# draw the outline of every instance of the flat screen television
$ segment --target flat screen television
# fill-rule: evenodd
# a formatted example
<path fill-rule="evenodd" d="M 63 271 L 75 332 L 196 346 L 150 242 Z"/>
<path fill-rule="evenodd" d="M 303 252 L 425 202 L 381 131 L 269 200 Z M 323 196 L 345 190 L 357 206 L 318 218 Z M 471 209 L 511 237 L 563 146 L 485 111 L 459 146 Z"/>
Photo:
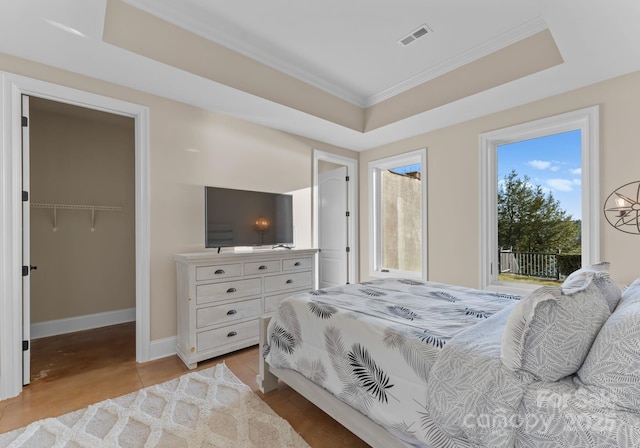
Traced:
<path fill-rule="evenodd" d="M 205 247 L 210 248 L 245 246 L 287 246 L 293 244 L 293 228 L 292 195 L 205 186 Z"/>

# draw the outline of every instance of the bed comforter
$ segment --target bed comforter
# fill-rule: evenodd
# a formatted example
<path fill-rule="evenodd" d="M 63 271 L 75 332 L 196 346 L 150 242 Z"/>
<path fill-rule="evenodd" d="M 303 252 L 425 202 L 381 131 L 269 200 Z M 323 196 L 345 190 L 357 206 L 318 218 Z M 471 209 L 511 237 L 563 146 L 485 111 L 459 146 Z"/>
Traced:
<path fill-rule="evenodd" d="M 385 279 L 297 294 L 284 300 L 269 325 L 269 344 L 265 349 L 267 360 L 271 366 L 296 370 L 389 430 L 408 445 L 447 447 L 468 446 L 465 432 L 456 430 L 446 435 L 435 426 L 428 409 L 428 384 L 432 368 L 449 341 L 477 326 L 486 327 L 491 317 L 502 310 L 504 315 L 521 297 L 429 282 L 425 283 L 399 279 Z M 498 367 L 494 362 L 485 360 L 484 364 L 472 368 L 478 376 Z M 501 405 L 508 406 L 523 394 L 519 391 L 513 396 L 498 399 Z M 494 372 L 491 377 L 498 378 L 501 372 Z M 454 402 L 447 406 L 461 406 Z M 489 358 L 494 354 L 489 348 Z M 496 325 L 488 325 L 496 331 Z M 500 380 L 508 383 L 510 378 Z"/>
<path fill-rule="evenodd" d="M 450 437 L 467 442 L 469 447 L 480 448 L 628 448 L 640 446 L 640 414 L 627 407 L 612 404 L 610 394 L 581 383 L 578 375 L 571 375 L 556 381 L 541 381 L 519 375 L 505 367 L 500 358 L 501 339 L 511 310 L 506 308 L 490 318 L 462 332 L 444 347 L 431 370 L 427 390 L 427 411 L 435 426 Z M 594 370 L 599 373 L 612 363 L 611 356 L 617 356 L 614 348 L 616 344 L 628 350 L 619 361 L 629 366 L 629 372 L 637 371 L 638 362 L 640 306 L 636 305 L 636 319 L 625 324 L 625 307 L 619 306 L 611 326 L 623 324 L 622 334 L 600 331 L 604 341 L 599 347 L 604 353 L 596 353 L 595 359 L 604 359 Z M 633 386 L 638 384 L 637 377 L 622 373 L 614 376 L 609 380 L 620 390 L 618 398 L 627 399 L 634 396 Z"/>

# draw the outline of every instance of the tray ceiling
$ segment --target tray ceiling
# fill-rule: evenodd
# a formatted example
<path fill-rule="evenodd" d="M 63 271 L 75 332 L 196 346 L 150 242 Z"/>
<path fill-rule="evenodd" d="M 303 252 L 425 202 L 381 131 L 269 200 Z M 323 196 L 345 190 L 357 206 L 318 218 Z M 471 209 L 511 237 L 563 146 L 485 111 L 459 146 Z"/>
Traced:
<path fill-rule="evenodd" d="M 314 3 L 289 0 L 239 0 L 232 2 L 196 0 L 25 0 L 0 3 L 0 52 L 197 106 L 349 149 L 364 150 L 640 70 L 640 2 L 629 0 L 482 0 L 414 0 L 329 0 Z M 425 25 L 428 33 L 405 47 L 398 41 Z"/>

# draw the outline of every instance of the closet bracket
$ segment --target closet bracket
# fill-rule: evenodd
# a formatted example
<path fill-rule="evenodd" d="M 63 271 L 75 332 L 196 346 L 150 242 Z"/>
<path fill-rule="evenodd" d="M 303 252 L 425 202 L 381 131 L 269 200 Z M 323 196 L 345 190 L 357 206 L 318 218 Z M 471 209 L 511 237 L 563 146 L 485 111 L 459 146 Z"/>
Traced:
<path fill-rule="evenodd" d="M 58 209 L 81 210 L 91 210 L 91 231 L 95 232 L 95 219 L 96 211 L 121 211 L 122 207 L 111 206 L 93 205 L 58 204 L 36 203 L 30 203 L 31 208 L 40 208 L 53 209 L 53 231 L 57 232 L 57 215 Z"/>

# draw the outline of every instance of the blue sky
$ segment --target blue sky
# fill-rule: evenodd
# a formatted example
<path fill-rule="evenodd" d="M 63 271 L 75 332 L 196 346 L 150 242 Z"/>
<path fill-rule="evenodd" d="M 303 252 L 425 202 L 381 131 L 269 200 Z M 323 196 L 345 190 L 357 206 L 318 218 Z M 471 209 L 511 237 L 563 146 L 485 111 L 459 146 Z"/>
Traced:
<path fill-rule="evenodd" d="M 581 139 L 580 130 L 572 131 L 504 145 L 498 146 L 498 182 L 503 181 L 506 175 L 515 170 L 520 177 L 528 175 L 532 184 L 541 186 L 546 193 L 551 192 L 554 198 L 559 201 L 563 209 L 575 219 L 581 219 Z"/>
<path fill-rule="evenodd" d="M 421 164 L 420 163 L 416 164 L 408 165 L 391 169 L 391 171 L 392 171 L 399 174 L 405 174 L 411 172 L 421 172 Z"/>

